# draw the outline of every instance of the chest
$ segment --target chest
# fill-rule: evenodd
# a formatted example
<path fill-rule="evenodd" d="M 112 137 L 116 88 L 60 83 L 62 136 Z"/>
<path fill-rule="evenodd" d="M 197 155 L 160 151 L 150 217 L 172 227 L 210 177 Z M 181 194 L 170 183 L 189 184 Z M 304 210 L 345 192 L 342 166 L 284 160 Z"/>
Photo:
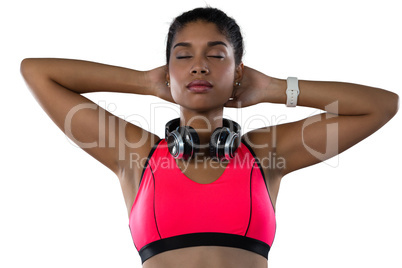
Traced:
<path fill-rule="evenodd" d="M 168 169 L 164 167 L 154 169 L 146 175 L 152 175 L 152 181 L 148 179 L 150 191 L 141 191 L 139 201 L 143 200 L 145 205 L 152 206 L 148 209 L 153 211 L 152 218 L 156 218 L 159 234 L 163 237 L 169 237 L 182 234 L 204 232 L 226 232 L 242 235 L 246 233 L 250 217 L 252 200 L 250 194 L 251 190 L 250 175 L 252 171 L 250 168 L 234 169 L 232 165 L 223 166 L 216 169 L 190 165 L 182 169 L 175 167 Z"/>
<path fill-rule="evenodd" d="M 152 241 L 164 238 L 177 236 L 185 234 L 208 233 L 223 233 L 256 238 L 263 237 L 263 241 L 269 242 L 273 236 L 270 229 L 262 226 L 274 226 L 274 216 L 267 189 L 259 169 L 251 162 L 231 162 L 225 167 L 216 168 L 213 173 L 199 171 L 204 169 L 188 166 L 184 172 L 176 166 L 176 162 L 166 162 L 150 161 L 150 164 L 145 171 L 137 197 L 134 203 L 132 212 L 130 216 L 130 225 L 132 230 L 137 230 L 132 235 L 138 249 Z M 200 179 L 200 173 L 204 174 Z M 207 177 L 212 173 L 213 177 Z"/>
<path fill-rule="evenodd" d="M 218 180 L 224 173 L 226 169 L 229 162 L 219 162 L 211 160 L 202 161 L 198 162 L 191 162 L 180 160 L 175 160 L 177 167 L 185 178 L 200 184 L 207 184 L 212 183 Z"/>

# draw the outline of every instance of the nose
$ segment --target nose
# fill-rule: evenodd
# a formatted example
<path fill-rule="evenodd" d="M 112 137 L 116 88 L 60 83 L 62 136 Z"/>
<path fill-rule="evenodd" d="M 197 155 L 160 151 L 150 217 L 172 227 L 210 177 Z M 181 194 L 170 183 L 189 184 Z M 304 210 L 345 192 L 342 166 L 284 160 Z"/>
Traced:
<path fill-rule="evenodd" d="M 208 74 L 209 72 L 209 70 L 205 62 L 201 60 L 197 60 L 191 68 L 191 73 L 194 74 Z"/>

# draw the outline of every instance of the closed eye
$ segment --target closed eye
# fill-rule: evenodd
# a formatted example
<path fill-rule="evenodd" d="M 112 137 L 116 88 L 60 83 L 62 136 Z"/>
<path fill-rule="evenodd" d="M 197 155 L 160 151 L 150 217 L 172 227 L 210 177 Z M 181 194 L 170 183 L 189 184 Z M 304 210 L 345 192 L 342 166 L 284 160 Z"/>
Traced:
<path fill-rule="evenodd" d="M 191 58 L 191 56 L 177 56 L 176 59 L 184 59 Z M 207 57 L 214 58 L 223 59 L 224 57 L 222 56 L 217 56 L 219 55 L 214 56 L 216 55 L 212 55 Z"/>

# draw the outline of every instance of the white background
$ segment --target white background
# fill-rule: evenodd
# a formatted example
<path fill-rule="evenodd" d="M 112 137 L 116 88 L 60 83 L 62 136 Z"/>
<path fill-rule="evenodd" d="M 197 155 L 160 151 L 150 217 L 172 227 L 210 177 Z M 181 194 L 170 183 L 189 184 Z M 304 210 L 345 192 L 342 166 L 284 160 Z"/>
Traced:
<path fill-rule="evenodd" d="M 141 263 L 130 236 L 127 213 L 118 180 L 112 172 L 70 142 L 45 113 L 28 90 L 19 72 L 20 60 L 29 57 L 53 57 L 82 59 L 141 70 L 146 70 L 165 64 L 166 35 L 169 25 L 174 17 L 190 9 L 208 4 L 222 9 L 240 24 L 245 39 L 246 51 L 243 63 L 271 76 L 284 79 L 288 76 L 296 76 L 304 80 L 343 81 L 383 88 L 401 94 L 401 21 L 399 1 L 317 1 L 231 1 L 84 1 L 72 0 L 66 1 L 22 0 L 3 2 L 0 7 L 1 43 L 0 56 L 1 96 L 0 247 L 0 267 L 141 267 Z M 269 258 L 269 268 L 321 267 L 402 267 L 400 256 L 402 235 L 400 158 L 401 142 L 401 112 L 376 133 L 344 153 L 326 162 L 293 173 L 283 179 L 277 203 L 277 233 Z M 178 115 L 178 107 L 152 96 L 105 93 L 86 94 L 95 102 L 102 102 L 117 115 L 123 117 L 132 116 L 133 122 L 163 137 L 164 123 Z M 303 118 L 317 112 L 313 109 L 300 107 L 292 109 L 276 104 L 260 104 L 244 109 L 225 109 L 225 115 L 236 120 L 242 125 L 244 132 L 278 122 L 277 118 L 287 116 L 281 123 Z M 246 123 L 252 116 L 258 116 L 262 120 Z"/>

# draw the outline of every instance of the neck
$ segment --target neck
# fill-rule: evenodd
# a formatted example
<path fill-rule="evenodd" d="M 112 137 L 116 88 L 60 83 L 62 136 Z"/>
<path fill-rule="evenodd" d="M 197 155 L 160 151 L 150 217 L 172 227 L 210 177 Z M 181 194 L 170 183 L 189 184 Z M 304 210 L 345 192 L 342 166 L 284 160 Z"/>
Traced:
<path fill-rule="evenodd" d="M 209 157 L 209 142 L 212 134 L 215 129 L 223 126 L 223 109 L 214 110 L 203 113 L 192 111 L 187 110 L 181 106 L 180 113 L 180 126 L 190 126 L 194 128 L 198 135 L 200 140 L 200 149 L 198 155 L 200 157 Z"/>

